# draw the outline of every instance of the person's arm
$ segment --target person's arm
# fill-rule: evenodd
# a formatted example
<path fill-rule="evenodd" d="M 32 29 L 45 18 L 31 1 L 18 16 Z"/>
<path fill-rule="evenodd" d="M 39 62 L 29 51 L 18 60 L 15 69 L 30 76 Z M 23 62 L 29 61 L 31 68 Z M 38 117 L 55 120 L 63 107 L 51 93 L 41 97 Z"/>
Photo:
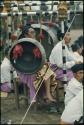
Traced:
<path fill-rule="evenodd" d="M 50 61 L 52 64 L 56 64 L 58 66 L 56 67 L 62 68 L 63 67 L 62 56 L 62 50 L 60 46 L 57 46 L 59 47 L 55 47 L 57 48 L 53 50 L 55 51 L 53 51 L 51 56 L 50 57 Z"/>
<path fill-rule="evenodd" d="M 66 65 L 67 69 L 69 69 L 76 64 L 82 63 L 81 62 L 78 57 L 78 59 L 75 58 L 75 55 L 66 48 L 67 54 L 67 58 Z"/>
<path fill-rule="evenodd" d="M 63 68 L 63 61 L 61 51 L 59 53 L 59 51 L 53 55 L 56 57 L 54 57 L 54 61 L 56 65 L 60 68 Z M 69 69 L 74 65 L 75 65 L 76 62 L 74 61 L 67 61 L 66 59 L 66 68 Z"/>
<path fill-rule="evenodd" d="M 62 47 L 61 42 L 57 47 L 56 45 L 56 49 L 55 47 L 51 54 L 49 59 L 50 63 L 55 64 L 58 66 L 56 67 L 63 68 L 63 64 L 62 53 Z M 69 49 L 66 49 L 67 53 L 67 55 L 65 55 L 69 57 L 68 58 L 66 61 L 66 68 L 69 69 L 74 65 L 76 64 L 76 62 L 71 55 L 68 50 Z M 66 57 L 66 58 L 67 58 L 68 57 Z"/>
<path fill-rule="evenodd" d="M 72 87 L 74 88 L 72 88 L 71 91 L 73 94 L 74 95 L 76 96 L 83 88 L 82 83 L 79 84 L 82 84 L 78 86 L 75 84 L 74 83 Z"/>
<path fill-rule="evenodd" d="M 66 68 L 69 69 L 77 63 L 74 61 L 67 61 L 66 64 Z"/>
<path fill-rule="evenodd" d="M 55 64 L 60 68 L 62 68 L 63 65 L 62 60 L 62 46 L 60 41 L 54 48 L 51 53 L 49 60 L 51 64 Z"/>
<path fill-rule="evenodd" d="M 1 82 L 3 83 L 8 82 L 9 84 L 11 80 L 10 71 L 11 69 L 9 65 L 8 66 L 4 65 L 5 66 L 1 66 Z"/>
<path fill-rule="evenodd" d="M 62 48 L 61 44 L 58 46 L 57 47 L 55 51 L 54 49 L 53 55 L 52 55 L 55 63 L 59 68 L 63 68 L 63 61 Z M 73 58 L 73 57 L 70 53 L 66 47 L 66 51 L 65 49 L 66 53 L 66 68 L 69 69 L 74 65 L 75 65 L 76 62 L 75 61 Z"/>

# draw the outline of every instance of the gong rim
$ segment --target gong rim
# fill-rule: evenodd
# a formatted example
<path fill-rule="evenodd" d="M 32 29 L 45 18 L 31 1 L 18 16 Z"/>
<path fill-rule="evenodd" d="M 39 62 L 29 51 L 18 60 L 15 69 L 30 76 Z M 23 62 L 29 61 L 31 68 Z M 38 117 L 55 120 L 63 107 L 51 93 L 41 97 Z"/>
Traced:
<path fill-rule="evenodd" d="M 9 58 L 12 65 L 15 69 L 17 71 L 24 74 L 34 74 L 40 70 L 46 61 L 46 54 L 44 49 L 42 45 L 41 46 L 41 42 L 40 44 L 37 40 L 30 38 L 21 38 L 23 39 L 19 39 L 16 43 L 14 43 L 10 49 L 9 54 Z M 24 70 L 24 72 L 21 70 L 17 70 L 20 68 L 16 68 L 15 64 L 14 63 L 11 58 L 11 53 L 14 48 L 17 44 L 21 44 L 24 43 L 24 42 L 33 44 L 34 45 L 38 48 L 39 48 L 39 49 L 41 53 L 41 57 L 42 55 L 41 59 L 41 63 L 38 67 L 38 68 L 31 72 L 27 72 L 29 71 L 25 72 Z"/>

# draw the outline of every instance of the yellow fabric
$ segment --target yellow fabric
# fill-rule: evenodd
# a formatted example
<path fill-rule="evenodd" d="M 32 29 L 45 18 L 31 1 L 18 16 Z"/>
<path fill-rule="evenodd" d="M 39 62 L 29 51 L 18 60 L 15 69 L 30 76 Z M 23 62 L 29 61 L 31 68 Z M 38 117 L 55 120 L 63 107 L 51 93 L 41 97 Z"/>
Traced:
<path fill-rule="evenodd" d="M 49 67 L 47 67 L 47 65 L 44 65 L 40 71 L 37 73 L 37 79 L 34 81 L 34 83 L 33 83 L 36 90 L 38 89 L 39 86 L 42 79 L 45 81 L 48 80 L 53 75 L 55 77 L 57 76 L 54 73 Z M 48 68 L 48 69 L 47 69 Z M 47 71 L 46 71 L 47 70 Z"/>

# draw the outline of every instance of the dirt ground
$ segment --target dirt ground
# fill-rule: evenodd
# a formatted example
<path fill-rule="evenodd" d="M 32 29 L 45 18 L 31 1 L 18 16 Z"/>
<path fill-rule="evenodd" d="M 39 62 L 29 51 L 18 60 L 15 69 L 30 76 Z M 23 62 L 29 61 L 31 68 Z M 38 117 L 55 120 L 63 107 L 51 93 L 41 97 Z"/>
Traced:
<path fill-rule="evenodd" d="M 14 93 L 11 93 L 7 96 L 9 97 L 3 98 L 1 98 L 1 120 L 2 124 L 7 123 L 8 123 L 9 120 L 11 120 L 11 123 L 14 124 L 20 124 L 23 117 L 27 109 L 26 107 L 23 99 L 21 100 L 20 101 L 20 109 L 18 110 L 16 109 L 15 98 Z M 47 112 L 49 111 L 44 108 L 46 107 L 42 107 L 40 104 L 40 108 L 39 108 L 35 111 L 31 109 L 30 110 L 27 115 L 23 123 L 24 124 L 59 124 L 60 117 L 62 112 L 64 108 L 63 102 L 60 102 L 59 104 L 60 112 L 53 113 L 51 112 Z M 21 98 L 21 95 L 20 96 Z"/>

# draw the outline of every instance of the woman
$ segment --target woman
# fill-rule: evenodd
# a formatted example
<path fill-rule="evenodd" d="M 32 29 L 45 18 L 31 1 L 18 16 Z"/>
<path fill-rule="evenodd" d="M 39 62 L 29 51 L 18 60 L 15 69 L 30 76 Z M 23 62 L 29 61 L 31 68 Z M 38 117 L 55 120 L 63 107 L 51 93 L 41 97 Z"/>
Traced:
<path fill-rule="evenodd" d="M 20 76 L 20 81 L 24 84 L 25 84 L 29 87 L 30 91 L 30 103 L 32 100 L 32 103 L 36 102 L 36 98 L 34 99 L 33 99 L 35 95 L 36 92 L 34 87 L 33 82 L 34 81 L 36 77 L 35 74 L 30 75 L 26 74 L 25 74 L 18 72 L 19 78 Z M 23 27 L 22 32 L 22 33 L 19 37 L 19 39 L 23 38 L 27 37 L 25 38 L 30 38 L 35 39 L 35 32 L 33 28 L 29 25 L 27 25 Z"/>
<path fill-rule="evenodd" d="M 18 73 L 19 76 L 22 83 L 23 82 L 25 85 L 26 83 L 30 90 L 30 103 L 32 100 L 32 103 L 35 103 L 36 102 L 36 98 L 34 98 L 36 91 L 34 85 L 35 80 L 36 82 L 36 74 L 28 75 L 27 73 L 27 75 L 22 73 Z M 27 37 L 25 38 L 30 38 L 35 39 L 36 35 L 35 30 L 30 26 L 32 25 L 27 25 L 23 28 L 22 33 L 19 38 L 19 39 L 23 38 Z M 50 85 L 48 81 L 45 81 L 46 94 L 47 98 L 51 101 L 55 101 L 51 95 L 50 92 Z M 39 53 L 40 53 L 39 49 L 38 52 Z"/>

